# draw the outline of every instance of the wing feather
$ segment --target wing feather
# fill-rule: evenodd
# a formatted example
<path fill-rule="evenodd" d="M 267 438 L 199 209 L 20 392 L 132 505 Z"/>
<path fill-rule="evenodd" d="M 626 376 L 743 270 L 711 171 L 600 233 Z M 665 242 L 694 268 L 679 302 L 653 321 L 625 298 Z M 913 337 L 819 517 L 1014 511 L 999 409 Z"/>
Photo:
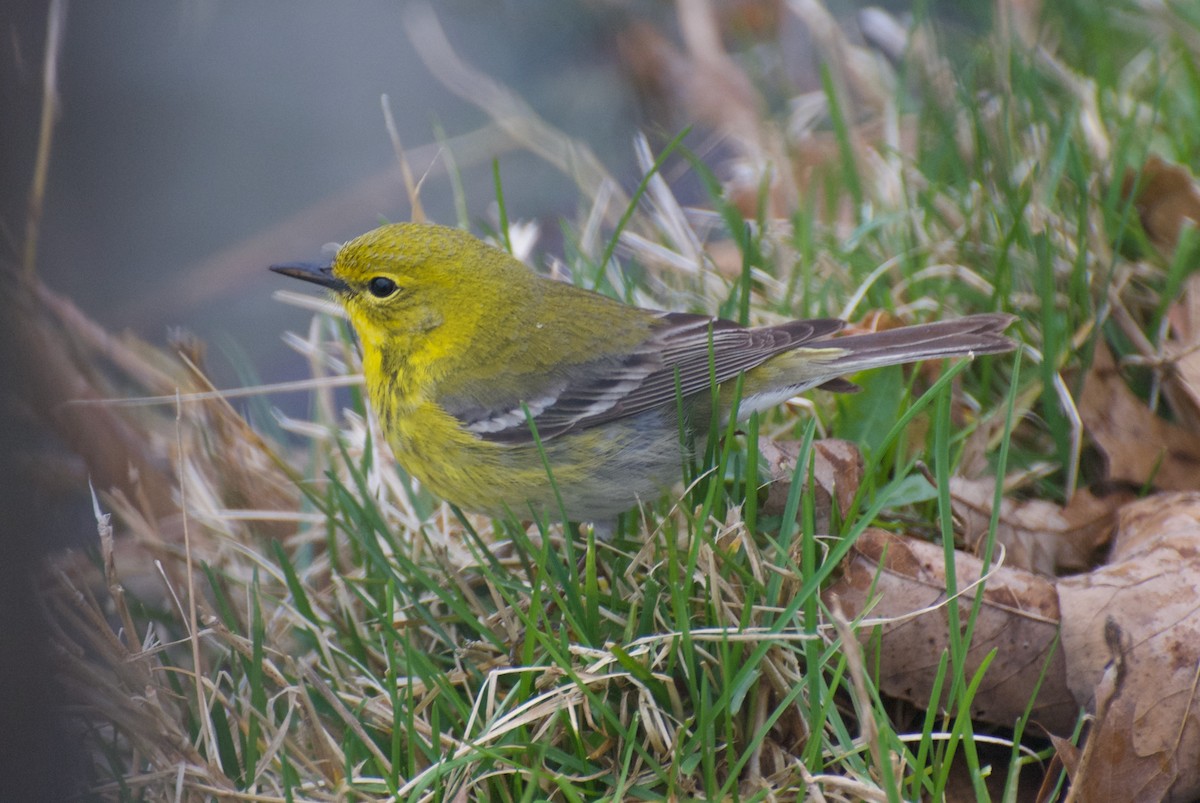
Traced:
<path fill-rule="evenodd" d="M 531 418 L 542 441 L 576 429 L 595 426 L 675 402 L 677 390 L 686 398 L 729 380 L 780 353 L 834 333 L 845 324 L 835 319 L 795 321 L 775 327 L 747 328 L 727 320 L 698 315 L 663 312 L 651 335 L 628 354 L 562 367 L 557 376 L 526 399 L 494 399 L 495 388 L 481 388 L 477 395 L 468 389 L 454 397 L 440 399 L 441 406 L 461 421 L 466 429 L 487 440 L 507 444 L 532 443 Z M 479 398 L 489 398 L 490 404 L 481 404 Z"/>

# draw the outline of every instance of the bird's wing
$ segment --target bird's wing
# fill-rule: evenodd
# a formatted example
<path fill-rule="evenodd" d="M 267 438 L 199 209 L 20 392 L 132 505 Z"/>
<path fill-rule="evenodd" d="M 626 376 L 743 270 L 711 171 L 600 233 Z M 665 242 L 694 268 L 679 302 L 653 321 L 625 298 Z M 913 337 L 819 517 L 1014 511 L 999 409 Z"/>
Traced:
<path fill-rule="evenodd" d="M 526 398 L 496 398 L 494 387 L 460 388 L 454 396 L 438 400 L 445 410 L 460 420 L 465 428 L 486 440 L 507 444 L 532 443 L 531 418 L 541 440 L 675 403 L 677 395 L 684 398 L 705 391 L 759 365 L 775 355 L 815 339 L 831 335 L 844 325 L 837 319 L 795 321 L 775 327 L 747 328 L 727 320 L 680 313 L 659 313 L 659 321 L 648 338 L 625 354 L 564 367 L 549 376 L 538 376 Z"/>

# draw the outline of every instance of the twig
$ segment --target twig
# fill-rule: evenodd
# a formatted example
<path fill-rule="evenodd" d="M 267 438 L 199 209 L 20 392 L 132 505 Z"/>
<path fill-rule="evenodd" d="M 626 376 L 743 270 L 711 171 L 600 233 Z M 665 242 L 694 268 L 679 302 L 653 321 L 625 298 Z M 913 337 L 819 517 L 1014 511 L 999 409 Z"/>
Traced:
<path fill-rule="evenodd" d="M 66 18 L 67 0 L 52 0 L 48 15 L 46 46 L 43 69 L 43 97 L 38 148 L 28 203 L 24 257 L 24 275 L 27 280 L 33 277 L 36 261 L 38 236 L 42 214 L 54 126 L 58 109 L 57 70 Z"/>

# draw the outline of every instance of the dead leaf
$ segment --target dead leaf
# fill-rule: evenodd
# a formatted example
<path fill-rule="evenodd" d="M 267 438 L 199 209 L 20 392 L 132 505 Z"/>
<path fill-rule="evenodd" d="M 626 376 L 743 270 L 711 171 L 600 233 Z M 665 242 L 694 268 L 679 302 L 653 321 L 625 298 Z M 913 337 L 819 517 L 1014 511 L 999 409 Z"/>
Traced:
<path fill-rule="evenodd" d="M 1066 770 L 1068 779 L 1073 778 L 1079 761 L 1080 748 L 1067 739 L 1049 733 L 1049 738 L 1055 750 L 1055 754 L 1045 769 L 1041 785 L 1034 799 L 1035 803 L 1051 803 L 1058 798 L 1057 790 L 1058 779 L 1062 770 Z"/>
<path fill-rule="evenodd" d="M 1062 643 L 1069 670 L 1068 681 L 1077 699 L 1099 702 L 1097 721 L 1087 738 L 1075 788 L 1079 800 L 1194 800 L 1200 793 L 1200 716 L 1197 686 L 1200 673 L 1200 597 L 1197 593 L 1200 560 L 1200 493 L 1161 494 L 1123 507 L 1111 564 L 1090 573 L 1059 581 L 1059 604 L 1069 617 L 1063 620 Z M 1114 630 L 1121 635 L 1114 649 Z"/>
<path fill-rule="evenodd" d="M 846 516 L 862 481 L 863 473 L 863 457 L 853 442 L 837 439 L 823 439 L 812 442 L 812 476 L 815 483 L 815 526 L 817 532 L 826 533 L 831 531 L 833 506 L 836 501 L 839 517 Z M 767 515 L 778 515 L 784 513 L 801 446 L 801 441 L 778 441 L 762 438 L 759 443 L 760 454 L 766 465 L 770 478 L 765 498 L 760 505 L 760 510 Z"/>
<path fill-rule="evenodd" d="M 1081 753 L 1080 747 L 1066 739 L 1049 733 L 1049 738 L 1055 750 L 1056 757 L 1062 764 L 1070 778 L 1075 777 L 1079 764 Z"/>
<path fill-rule="evenodd" d="M 1200 437 L 1160 418 L 1130 390 L 1121 376 L 1106 346 L 1099 343 L 1078 402 L 1079 412 L 1087 432 L 1106 458 L 1108 478 L 1141 487 L 1149 485 L 1165 490 L 1200 490 Z"/>
<path fill-rule="evenodd" d="M 1074 777 L 1071 800 L 1194 800 L 1200 793 L 1200 563 L 1200 492 L 1161 494 L 1125 505 L 1120 511 L 1110 563 L 1091 572 L 1052 582 L 1022 570 L 1002 566 L 989 577 L 964 672 L 974 673 L 989 650 L 997 652 L 974 700 L 971 714 L 978 720 L 1008 726 L 1022 713 L 1046 660 L 1050 660 L 1032 719 L 1053 734 L 1069 733 L 1082 706 L 1097 713 L 1081 756 L 1061 755 Z M 877 530 L 863 532 L 845 563 L 842 576 L 826 590 L 828 603 L 836 596 L 848 615 L 869 614 L 884 619 L 876 647 L 880 690 L 922 706 L 929 703 L 940 655 L 948 648 L 944 556 L 940 546 Z M 981 574 L 975 557 L 957 551 L 954 565 L 960 589 L 966 587 Z M 972 596 L 965 593 L 957 603 L 964 618 Z M 871 647 L 872 630 L 864 627 L 859 637 Z M 1061 632 L 1061 647 L 1050 657 L 1056 632 Z"/>
<path fill-rule="evenodd" d="M 1115 513 L 1120 504 L 1129 501 L 1130 495 L 1121 493 L 1098 498 L 1085 489 L 1076 493 L 1065 508 L 1049 501 L 1002 499 L 996 533 L 996 543 L 1004 547 L 1004 562 L 1006 566 L 1025 569 L 1049 577 L 1085 569 L 1093 565 L 1097 549 L 1108 543 L 1116 522 Z M 963 541 L 967 548 L 978 554 L 986 537 L 991 516 L 996 482 L 992 477 L 973 480 L 955 477 L 950 479 L 952 507 L 961 524 Z"/>
<path fill-rule="evenodd" d="M 1175 252 L 1182 227 L 1187 220 L 1200 226 L 1200 195 L 1194 178 L 1186 168 L 1165 161 L 1156 155 L 1151 155 L 1143 165 L 1139 175 L 1134 169 L 1127 169 L 1122 181 L 1122 197 L 1128 197 L 1137 188 L 1134 205 L 1143 226 L 1150 240 L 1163 255 L 1168 257 Z"/>
<path fill-rule="evenodd" d="M 1163 347 L 1172 369 L 1166 373 L 1163 387 L 1165 395 L 1173 411 L 1185 428 L 1194 433 L 1200 433 L 1200 274 L 1193 274 L 1185 280 L 1178 300 L 1167 311 L 1170 337 Z"/>
<path fill-rule="evenodd" d="M 939 545 L 870 528 L 861 535 L 847 558 L 842 576 L 825 591 L 826 603 L 839 599 L 847 615 L 861 615 L 876 598 L 870 617 L 891 620 L 879 625 L 881 639 L 873 641 L 871 628 L 864 628 L 860 635 L 869 651 L 879 650 L 867 662 L 879 666 L 878 687 L 885 693 L 924 707 L 930 702 L 939 659 L 948 648 L 948 617 L 944 555 Z M 1001 567 L 989 577 L 964 671 L 970 677 L 993 648 L 997 653 L 974 699 L 971 714 L 976 720 L 1010 727 L 1023 713 L 1048 660 L 1049 664 L 1033 710 L 1033 720 L 1051 732 L 1071 732 L 1080 707 L 1067 684 L 1063 650 L 1054 648 L 1060 615 L 1053 582 L 1023 570 Z M 980 577 L 981 562 L 972 555 L 956 551 L 955 570 L 959 588 L 965 588 Z M 965 593 L 958 601 L 960 620 L 965 622 L 974 596 Z"/>

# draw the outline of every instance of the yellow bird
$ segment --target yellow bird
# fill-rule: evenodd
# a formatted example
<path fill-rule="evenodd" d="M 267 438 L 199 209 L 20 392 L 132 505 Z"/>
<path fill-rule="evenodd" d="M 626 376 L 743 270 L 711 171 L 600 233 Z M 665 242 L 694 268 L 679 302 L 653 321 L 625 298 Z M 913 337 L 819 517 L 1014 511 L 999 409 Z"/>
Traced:
<path fill-rule="evenodd" d="M 1006 314 L 984 314 L 860 335 L 833 337 L 845 323 L 835 319 L 800 320 L 755 329 L 714 317 L 633 307 L 578 287 L 541 277 L 508 254 L 460 230 L 429 224 L 397 223 L 367 233 L 343 245 L 330 265 L 282 264 L 270 270 L 329 288 L 344 306 L 360 341 L 368 396 L 397 460 L 429 490 L 464 509 L 496 516 L 559 515 L 558 495 L 569 519 L 607 524 L 642 500 L 653 499 L 678 481 L 692 445 L 708 435 L 714 402 L 721 420 L 734 408 L 734 380 L 743 376 L 737 415 L 744 418 L 817 386 L 841 392 L 855 387 L 838 377 L 870 368 L 929 359 L 1007 352 L 1016 345 L 1002 333 L 1015 318 Z"/>

